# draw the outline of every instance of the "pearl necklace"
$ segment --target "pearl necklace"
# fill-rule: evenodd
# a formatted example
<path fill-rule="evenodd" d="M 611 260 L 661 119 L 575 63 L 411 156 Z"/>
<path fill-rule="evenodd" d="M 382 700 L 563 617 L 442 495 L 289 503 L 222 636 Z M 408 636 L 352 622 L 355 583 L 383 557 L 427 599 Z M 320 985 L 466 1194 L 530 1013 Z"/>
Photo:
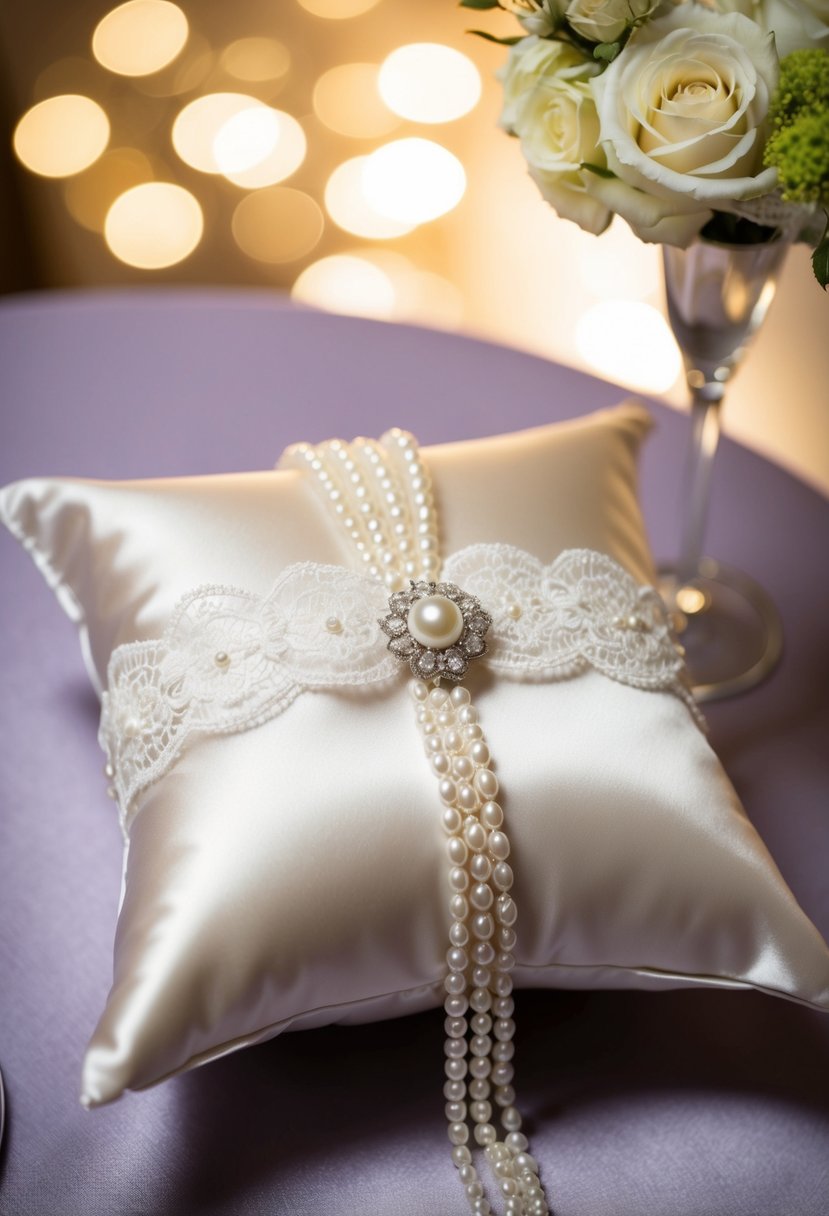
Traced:
<path fill-rule="evenodd" d="M 440 671 L 455 687 L 443 688 L 440 674 L 429 683 L 417 677 L 408 683 L 426 755 L 437 778 L 448 859 L 450 929 L 445 984 L 445 1108 L 453 1159 L 472 1213 L 488 1216 L 493 1210 L 473 1161 L 469 1136 L 482 1149 L 504 1202 L 503 1216 L 547 1216 L 549 1209 L 515 1102 L 512 977 L 518 908 L 511 895 L 514 874 L 507 860 L 511 850 L 498 797 L 499 785 L 477 710 L 450 665 Z M 363 438 L 349 444 L 336 440 L 314 447 L 302 443 L 287 450 L 282 463 L 311 472 L 328 511 L 334 515 L 367 572 L 384 583 L 392 595 L 390 606 L 394 614 L 380 624 L 390 636 L 389 649 L 418 669 L 423 654 L 443 656 L 462 646 L 462 675 L 469 659 L 485 652 L 482 638 L 490 618 L 455 586 L 436 583 L 440 568 L 438 520 L 429 478 L 412 435 L 396 429 L 385 434 L 379 443 Z M 412 587 L 410 601 L 399 596 L 408 584 Z M 495 1125 L 496 1110 L 502 1138 Z"/>

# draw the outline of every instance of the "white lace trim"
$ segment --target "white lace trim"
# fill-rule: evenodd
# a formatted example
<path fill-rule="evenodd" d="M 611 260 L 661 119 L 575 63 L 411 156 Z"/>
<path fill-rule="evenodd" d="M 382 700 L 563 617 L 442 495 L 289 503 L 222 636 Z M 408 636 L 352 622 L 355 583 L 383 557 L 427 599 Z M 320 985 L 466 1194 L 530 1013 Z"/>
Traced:
<path fill-rule="evenodd" d="M 242 732 L 280 715 L 302 691 L 381 684 L 402 669 L 377 622 L 387 610 L 386 592 L 375 579 L 340 567 L 303 563 L 286 568 L 265 598 L 234 588 L 202 585 L 181 599 L 161 640 L 120 645 L 110 659 L 99 736 L 126 832 L 141 792 L 171 769 L 191 737 Z M 662 603 L 653 588 L 641 587 L 611 558 L 588 550 L 566 550 L 550 566 L 509 545 L 470 546 L 447 560 L 442 575 L 478 597 L 493 619 L 486 662 L 505 676 L 520 680 L 561 680 L 590 668 L 631 687 L 669 691 L 683 698 L 700 725 L 701 719 L 683 679 L 683 664 L 672 637 Z"/>

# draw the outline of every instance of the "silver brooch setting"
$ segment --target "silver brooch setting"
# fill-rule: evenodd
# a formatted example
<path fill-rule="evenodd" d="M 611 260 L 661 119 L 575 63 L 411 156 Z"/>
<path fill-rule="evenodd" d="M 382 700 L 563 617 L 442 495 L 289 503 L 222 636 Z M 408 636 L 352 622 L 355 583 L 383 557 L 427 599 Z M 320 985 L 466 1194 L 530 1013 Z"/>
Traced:
<path fill-rule="evenodd" d="M 388 649 L 396 658 L 408 663 L 414 676 L 420 679 L 436 680 L 442 677 L 457 682 L 465 676 L 471 660 L 481 657 L 487 652 L 486 635 L 493 621 L 476 597 L 465 592 L 453 583 L 411 580 L 408 590 L 394 592 L 389 599 L 389 614 L 379 620 L 380 627 L 389 638 Z"/>

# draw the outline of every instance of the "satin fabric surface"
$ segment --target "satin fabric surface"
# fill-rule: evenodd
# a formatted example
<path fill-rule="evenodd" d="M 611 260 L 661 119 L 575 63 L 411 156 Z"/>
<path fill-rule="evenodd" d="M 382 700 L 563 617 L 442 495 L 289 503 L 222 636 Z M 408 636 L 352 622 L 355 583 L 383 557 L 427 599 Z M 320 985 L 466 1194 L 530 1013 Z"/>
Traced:
<path fill-rule="evenodd" d="M 145 797 L 130 837 L 116 943 L 114 986 L 84 1067 L 84 1098 L 94 1105 L 292 1025 L 386 1017 L 439 1003 L 446 934 L 443 843 L 436 792 L 402 686 L 372 694 L 306 694 L 280 718 L 246 734 L 200 741 Z M 514 686 L 481 673 L 471 683 L 498 760 L 514 849 L 520 924 L 518 982 L 531 986 L 662 987 L 683 984 L 751 986 L 829 1008 L 829 953 L 793 899 L 683 704 L 668 694 L 628 690 L 592 672 L 560 684 Z M 281 567 L 295 560 L 345 562 L 347 558 L 301 474 L 284 473 L 118 484 L 32 480 L 5 489 L 0 514 L 31 551 L 87 639 L 92 676 L 101 687 L 109 654 L 120 642 L 157 637 L 180 595 L 202 582 L 234 583 L 263 594 Z M 609 553 L 642 583 L 654 577 L 635 495 L 635 457 L 648 417 L 632 406 L 575 423 L 424 452 L 433 476 L 447 554 L 476 541 L 515 543 L 548 562 L 564 547 L 583 546 Z"/>

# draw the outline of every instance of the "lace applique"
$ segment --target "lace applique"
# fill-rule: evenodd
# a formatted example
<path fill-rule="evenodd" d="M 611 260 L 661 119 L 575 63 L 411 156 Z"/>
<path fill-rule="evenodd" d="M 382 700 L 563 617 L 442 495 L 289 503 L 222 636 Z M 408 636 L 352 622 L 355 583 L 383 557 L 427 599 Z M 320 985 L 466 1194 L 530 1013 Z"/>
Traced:
<path fill-rule="evenodd" d="M 379 623 L 387 610 L 386 592 L 374 578 L 339 567 L 305 563 L 287 567 L 264 599 L 240 589 L 203 585 L 181 599 L 161 640 L 122 645 L 111 656 L 102 707 L 100 739 L 126 831 L 139 794 L 171 768 L 191 735 L 239 733 L 277 717 L 302 691 L 380 684 L 400 670 Z M 679 695 L 702 722 L 682 678 L 683 663 L 673 641 L 661 601 L 653 588 L 641 587 L 611 558 L 586 550 L 565 551 L 549 566 L 510 545 L 475 545 L 446 560 L 443 576 L 479 599 L 493 619 L 486 663 L 512 679 L 558 680 L 572 677 L 590 667 L 615 680 L 637 688 L 667 690 Z"/>

